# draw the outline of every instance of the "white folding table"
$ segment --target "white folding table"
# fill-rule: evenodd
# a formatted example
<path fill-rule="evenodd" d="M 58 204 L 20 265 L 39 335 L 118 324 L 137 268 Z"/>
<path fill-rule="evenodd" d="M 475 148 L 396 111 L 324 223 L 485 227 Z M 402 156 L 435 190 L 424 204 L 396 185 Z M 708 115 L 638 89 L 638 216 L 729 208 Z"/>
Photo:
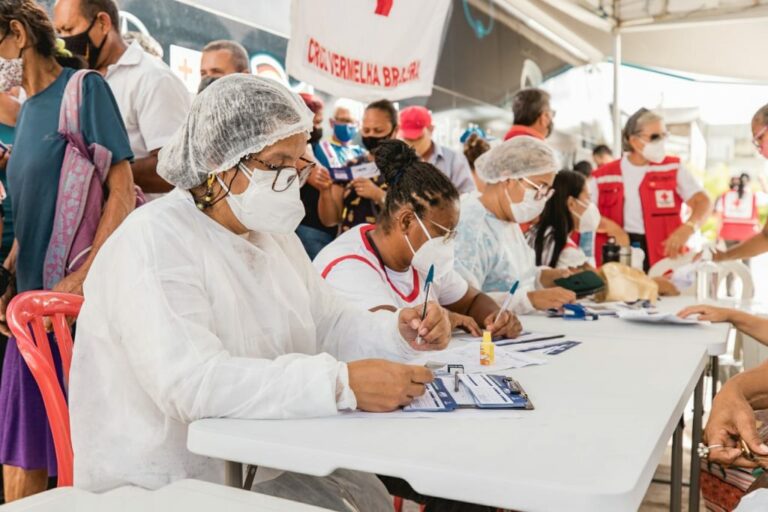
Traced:
<path fill-rule="evenodd" d="M 560 318 L 552 318 L 542 314 L 524 315 L 521 320 L 526 330 L 548 334 L 567 334 L 566 339 L 574 337 L 599 337 L 619 342 L 638 343 L 644 344 L 649 340 L 657 340 L 669 345 L 680 343 L 695 343 L 705 348 L 709 356 L 712 381 L 712 397 L 716 394 L 718 380 L 719 356 L 726 353 L 729 334 L 731 328 L 730 324 L 725 323 L 696 326 L 636 323 L 609 316 L 601 316 L 598 321 L 564 320 Z M 703 395 L 705 370 L 703 370 L 694 392 L 694 411 L 692 425 L 692 444 L 690 470 L 689 510 L 698 510 L 700 501 L 699 488 L 700 464 L 697 447 L 701 440 L 703 411 Z M 681 417 L 680 423 L 673 436 L 671 493 L 670 508 L 673 512 L 681 510 L 682 490 L 682 441 L 684 424 Z M 676 313 L 686 307 L 697 303 L 694 297 L 686 296 L 660 298 L 656 306 L 659 311 L 667 313 Z M 666 347 L 656 352 L 658 358 L 666 357 Z M 727 306 L 728 302 L 709 301 L 710 303 Z"/>
<path fill-rule="evenodd" d="M 328 510 L 309 505 L 256 493 L 196 480 L 181 480 L 155 491 L 151 491 L 135 487 L 124 487 L 101 494 L 97 494 L 71 487 L 53 489 L 0 507 L 5 512 L 144 512 L 178 510 L 189 512 L 207 512 L 219 510 L 230 512 L 320 512 Z"/>
<path fill-rule="evenodd" d="M 549 364 L 510 371 L 528 391 L 536 409 L 511 413 L 509 419 L 490 418 L 452 419 L 449 414 L 432 419 L 336 417 L 298 420 L 248 420 L 210 419 L 193 422 L 188 429 L 188 448 L 195 453 L 229 461 L 229 475 L 242 475 L 240 462 L 324 477 L 340 467 L 406 479 L 421 494 L 525 511 L 608 511 L 637 510 L 664 450 L 705 367 L 707 352 L 701 343 L 648 338 L 642 344 L 601 337 L 591 339 L 569 336 L 584 343 L 564 353 L 549 357 Z"/>

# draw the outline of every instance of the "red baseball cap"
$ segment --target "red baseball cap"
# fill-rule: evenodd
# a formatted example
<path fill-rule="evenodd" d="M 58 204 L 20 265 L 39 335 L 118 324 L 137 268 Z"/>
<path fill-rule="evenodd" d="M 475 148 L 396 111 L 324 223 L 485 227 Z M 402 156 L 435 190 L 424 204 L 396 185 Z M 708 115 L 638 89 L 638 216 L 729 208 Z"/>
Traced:
<path fill-rule="evenodd" d="M 411 106 L 401 110 L 399 119 L 400 121 L 399 136 L 406 139 L 413 140 L 417 139 L 421 137 L 425 128 L 432 126 L 432 120 L 430 112 L 427 108 L 420 106 Z"/>

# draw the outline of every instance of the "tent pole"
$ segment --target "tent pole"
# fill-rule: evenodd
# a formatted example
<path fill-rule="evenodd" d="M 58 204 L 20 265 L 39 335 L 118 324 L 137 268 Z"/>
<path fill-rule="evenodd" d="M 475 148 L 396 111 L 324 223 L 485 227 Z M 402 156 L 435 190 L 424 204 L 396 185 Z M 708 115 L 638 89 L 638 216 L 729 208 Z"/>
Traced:
<path fill-rule="evenodd" d="M 621 52 L 621 36 L 618 27 L 613 29 L 613 103 L 612 107 L 613 129 L 613 148 L 614 154 L 617 158 L 621 156 L 622 152 L 621 133 L 622 128 L 621 123 L 621 112 L 619 103 L 620 81 L 620 71 L 622 59 Z"/>

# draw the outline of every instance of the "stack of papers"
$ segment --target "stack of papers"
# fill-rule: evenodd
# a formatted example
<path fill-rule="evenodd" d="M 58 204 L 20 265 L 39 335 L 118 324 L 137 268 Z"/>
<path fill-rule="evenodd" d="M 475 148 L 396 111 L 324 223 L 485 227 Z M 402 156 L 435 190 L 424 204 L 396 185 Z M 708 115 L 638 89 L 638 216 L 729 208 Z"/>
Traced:
<path fill-rule="evenodd" d="M 710 325 L 709 321 L 700 321 L 695 318 L 681 318 L 672 313 L 650 312 L 643 310 L 634 310 L 630 311 L 621 311 L 617 313 L 618 317 L 624 320 L 636 322 L 663 324 L 692 325 Z"/>
<path fill-rule="evenodd" d="M 495 350 L 495 359 L 494 364 L 486 366 L 480 364 L 480 345 L 474 343 L 462 346 L 439 351 L 424 353 L 410 360 L 409 364 L 429 366 L 433 368 L 450 364 L 462 364 L 466 373 L 478 373 L 497 372 L 503 370 L 520 368 L 528 366 L 545 364 L 546 360 L 518 352 L 511 347 L 510 348 L 497 346 Z"/>

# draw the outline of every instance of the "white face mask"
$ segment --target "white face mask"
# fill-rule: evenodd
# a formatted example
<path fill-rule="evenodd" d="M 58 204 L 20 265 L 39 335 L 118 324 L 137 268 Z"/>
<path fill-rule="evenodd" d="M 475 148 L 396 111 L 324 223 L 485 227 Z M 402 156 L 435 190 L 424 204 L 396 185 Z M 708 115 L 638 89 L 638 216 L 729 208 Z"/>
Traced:
<path fill-rule="evenodd" d="M 279 192 L 272 191 L 272 185 L 275 175 L 275 171 L 250 170 L 241 162 L 238 167 L 246 176 L 250 182 L 245 191 L 239 194 L 232 193 L 223 181 L 217 177 L 222 187 L 229 192 L 226 199 L 234 215 L 248 230 L 263 233 L 286 234 L 295 231 L 305 214 L 305 210 L 300 198 L 300 188 L 298 176 L 285 191 Z"/>
<path fill-rule="evenodd" d="M 406 242 L 414 255 L 411 264 L 421 276 L 427 276 L 430 266 L 434 265 L 435 271 L 434 277 L 437 282 L 454 269 L 454 243 L 453 239 L 447 239 L 443 236 L 432 238 L 420 219 L 416 216 L 417 221 L 428 239 L 417 251 L 413 247 L 406 234 L 405 236 Z M 439 226 L 443 229 L 448 230 Z"/>
<path fill-rule="evenodd" d="M 579 227 L 578 229 L 579 233 L 587 233 L 596 231 L 600 223 L 601 217 L 599 210 L 595 204 L 591 202 L 587 203 L 577 199 L 576 201 L 582 206 L 586 208 L 581 214 L 574 212 L 573 213 L 579 220 Z"/>
<path fill-rule="evenodd" d="M 22 86 L 23 67 L 22 58 L 10 59 L 6 59 L 0 58 L 0 93 L 8 92 L 13 88 Z"/>
<path fill-rule="evenodd" d="M 519 223 L 523 223 L 531 221 L 537 218 L 543 211 L 547 201 L 547 196 L 536 200 L 537 191 L 529 189 L 525 189 L 523 200 L 519 203 L 513 203 L 505 185 L 504 191 L 514 218 L 514 222 Z"/>
<path fill-rule="evenodd" d="M 652 142 L 647 142 L 642 150 L 642 156 L 647 160 L 654 163 L 662 162 L 666 156 L 665 141 L 662 139 Z"/>

